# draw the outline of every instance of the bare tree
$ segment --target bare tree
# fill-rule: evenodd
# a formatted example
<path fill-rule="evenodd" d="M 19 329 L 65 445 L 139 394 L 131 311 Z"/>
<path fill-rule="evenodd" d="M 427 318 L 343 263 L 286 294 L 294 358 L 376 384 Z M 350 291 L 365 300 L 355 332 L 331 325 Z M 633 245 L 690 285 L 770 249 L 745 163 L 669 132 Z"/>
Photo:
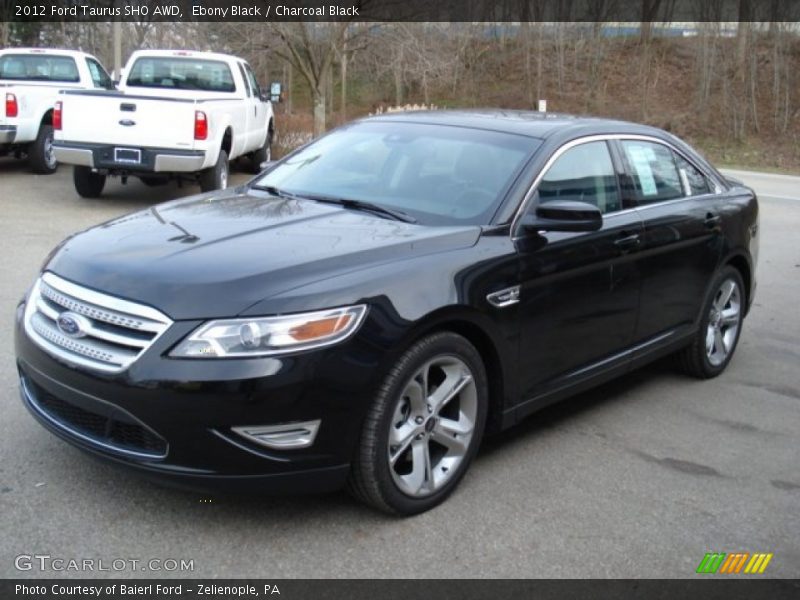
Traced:
<path fill-rule="evenodd" d="M 304 78 L 311 91 L 314 123 L 314 135 L 321 135 L 326 129 L 326 103 L 329 91 L 328 84 L 332 77 L 332 69 L 337 55 L 345 45 L 352 53 L 359 45 L 359 40 L 369 29 L 356 29 L 349 21 L 332 23 L 305 22 L 289 23 L 272 23 L 270 27 L 280 42 L 279 45 L 268 39 L 263 45 L 291 64 L 294 69 Z"/>

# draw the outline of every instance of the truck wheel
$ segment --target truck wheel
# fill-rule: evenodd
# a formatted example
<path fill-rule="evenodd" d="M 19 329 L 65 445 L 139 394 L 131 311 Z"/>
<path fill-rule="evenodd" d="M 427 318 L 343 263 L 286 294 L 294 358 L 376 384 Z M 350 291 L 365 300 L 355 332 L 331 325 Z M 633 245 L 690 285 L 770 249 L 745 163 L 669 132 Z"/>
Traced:
<path fill-rule="evenodd" d="M 272 133 L 269 131 L 263 146 L 252 153 L 250 157 L 251 165 L 250 163 L 252 173 L 257 174 L 263 170 L 262 164 L 271 160 L 271 153 Z"/>
<path fill-rule="evenodd" d="M 75 166 L 73 170 L 73 178 L 76 191 L 82 198 L 96 198 L 100 197 L 106 181 L 106 176 L 92 172 L 91 168 L 84 166 Z"/>
<path fill-rule="evenodd" d="M 223 189 L 227 189 L 229 171 L 228 156 L 224 150 L 220 150 L 217 162 L 215 166 L 200 173 L 199 180 L 201 191 L 206 192 Z"/>
<path fill-rule="evenodd" d="M 57 168 L 57 163 L 53 149 L 53 129 L 51 125 L 42 125 L 39 130 L 36 140 L 30 145 L 29 154 L 29 159 L 32 170 L 36 173 L 41 174 L 51 174 L 55 172 Z"/>

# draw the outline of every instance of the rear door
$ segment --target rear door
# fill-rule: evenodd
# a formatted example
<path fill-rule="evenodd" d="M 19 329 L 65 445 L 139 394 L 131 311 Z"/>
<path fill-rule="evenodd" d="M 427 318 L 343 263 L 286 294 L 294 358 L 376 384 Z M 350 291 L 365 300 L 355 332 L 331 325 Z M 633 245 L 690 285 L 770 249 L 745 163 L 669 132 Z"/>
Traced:
<path fill-rule="evenodd" d="M 596 232 L 541 232 L 518 241 L 520 265 L 520 379 L 523 398 L 531 399 L 577 381 L 615 363 L 625 364 L 625 357 L 620 355 L 632 343 L 638 314 L 641 277 L 638 249 L 643 229 L 638 212 L 624 206 L 615 167 L 606 140 L 585 142 L 565 150 L 544 174 L 534 198 L 534 204 L 557 200 L 575 200 L 597 205 L 603 214 L 603 227 Z"/>
<path fill-rule="evenodd" d="M 720 229 L 719 196 L 714 193 L 714 184 L 697 167 L 666 143 L 639 139 L 623 139 L 617 142 L 632 183 L 633 192 L 644 226 L 641 264 L 643 273 L 641 311 L 636 337 L 640 342 L 661 334 L 670 335 L 691 327 L 698 314 L 709 282 L 721 258 L 723 240 Z"/>

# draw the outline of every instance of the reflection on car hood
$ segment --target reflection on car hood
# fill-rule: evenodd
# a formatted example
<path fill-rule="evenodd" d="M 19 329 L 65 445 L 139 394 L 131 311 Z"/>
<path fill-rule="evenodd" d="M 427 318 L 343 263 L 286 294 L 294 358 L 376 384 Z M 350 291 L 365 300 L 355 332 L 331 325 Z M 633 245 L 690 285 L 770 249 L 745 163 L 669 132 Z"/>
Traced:
<path fill-rule="evenodd" d="M 187 198 L 121 217 L 78 234 L 63 245 L 46 268 L 63 277 L 110 294 L 155 306 L 174 319 L 189 319 L 234 316 L 255 303 L 283 291 L 301 285 L 376 264 L 474 245 L 480 233 L 480 227 L 429 227 L 385 219 L 370 214 L 304 200 L 281 199 L 243 189 Z"/>

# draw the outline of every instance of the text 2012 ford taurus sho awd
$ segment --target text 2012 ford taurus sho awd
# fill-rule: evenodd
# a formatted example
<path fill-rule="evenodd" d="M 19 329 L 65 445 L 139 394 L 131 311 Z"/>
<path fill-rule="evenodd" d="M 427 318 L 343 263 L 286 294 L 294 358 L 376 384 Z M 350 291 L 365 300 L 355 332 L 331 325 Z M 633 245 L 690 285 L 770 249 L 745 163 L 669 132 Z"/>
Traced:
<path fill-rule="evenodd" d="M 413 515 L 441 503 L 463 477 L 485 433 L 505 429 L 539 408 L 673 352 L 689 374 L 708 379 L 723 372 L 731 358 L 754 294 L 759 209 L 753 191 L 724 177 L 682 141 L 658 129 L 617 121 L 500 111 L 407 113 L 367 119 L 343 126 L 272 165 L 247 185 L 162 204 L 106 223 L 70 237 L 52 252 L 17 312 L 16 343 L 22 400 L 48 430 L 86 451 L 180 485 L 203 488 L 315 491 L 346 487 L 360 499 L 387 512 Z"/>

